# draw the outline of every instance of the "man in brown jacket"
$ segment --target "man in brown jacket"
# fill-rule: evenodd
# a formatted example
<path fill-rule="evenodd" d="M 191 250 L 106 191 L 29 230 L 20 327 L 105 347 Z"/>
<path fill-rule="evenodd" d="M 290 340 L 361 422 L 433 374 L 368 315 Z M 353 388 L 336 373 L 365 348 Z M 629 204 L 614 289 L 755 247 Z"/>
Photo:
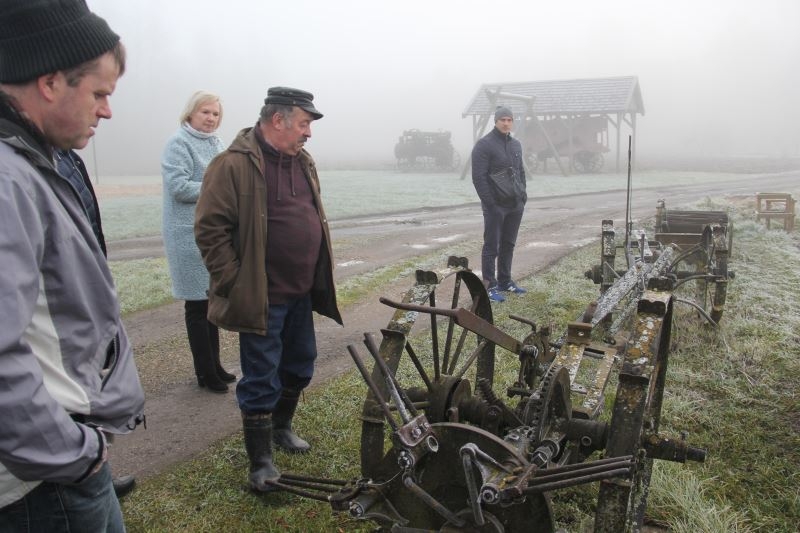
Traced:
<path fill-rule="evenodd" d="M 330 234 L 322 204 L 316 166 L 303 144 L 311 137 L 311 122 L 324 116 L 313 106 L 313 94 L 293 88 L 270 87 L 256 126 L 241 130 L 229 148 L 213 160 L 206 171 L 195 215 L 195 238 L 210 274 L 209 320 L 220 327 L 239 332 L 242 378 L 237 385 L 237 400 L 242 413 L 245 446 L 250 462 L 250 488 L 265 493 L 281 475 L 273 463 L 272 443 L 291 452 L 306 452 L 311 446 L 292 431 L 292 420 L 302 390 L 310 383 L 317 354 L 312 310 L 343 323 L 336 303 Z"/>

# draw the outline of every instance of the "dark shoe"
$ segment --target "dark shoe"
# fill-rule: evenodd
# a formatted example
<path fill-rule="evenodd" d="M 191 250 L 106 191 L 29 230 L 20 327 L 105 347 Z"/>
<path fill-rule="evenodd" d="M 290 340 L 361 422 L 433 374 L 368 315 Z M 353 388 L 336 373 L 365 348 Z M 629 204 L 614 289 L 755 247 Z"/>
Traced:
<path fill-rule="evenodd" d="M 131 475 L 125 475 L 113 479 L 112 482 L 115 493 L 118 499 L 123 497 L 132 491 L 135 486 L 135 477 Z"/>
<path fill-rule="evenodd" d="M 243 414 L 243 426 L 244 442 L 250 465 L 249 470 L 249 485 L 252 490 L 259 492 L 271 492 L 279 489 L 272 485 L 267 481 L 279 481 L 280 473 L 273 463 L 272 440 L 272 418 L 269 414 L 257 415 L 247 415 Z"/>
<path fill-rule="evenodd" d="M 290 389 L 284 389 L 272 415 L 273 425 L 273 441 L 279 448 L 290 453 L 304 453 L 309 451 L 311 447 L 309 443 L 297 435 L 292 429 L 292 421 L 298 404 L 301 391 Z"/>
<path fill-rule="evenodd" d="M 492 287 L 488 289 L 488 295 L 490 300 L 496 302 L 505 302 L 506 298 L 501 294 L 496 287 Z"/>
<path fill-rule="evenodd" d="M 228 392 L 228 385 L 215 375 L 214 375 L 212 379 L 208 380 L 203 376 L 197 376 L 197 380 L 199 388 L 207 388 L 210 392 L 219 393 L 224 393 Z"/>
<path fill-rule="evenodd" d="M 217 366 L 216 371 L 217 375 L 222 382 L 227 383 L 234 383 L 237 379 L 237 375 L 228 372 L 221 366 Z"/>
<path fill-rule="evenodd" d="M 513 280 L 507 284 L 500 289 L 500 290 L 514 294 L 524 294 L 528 292 L 527 290 L 521 287 L 517 286 Z"/>

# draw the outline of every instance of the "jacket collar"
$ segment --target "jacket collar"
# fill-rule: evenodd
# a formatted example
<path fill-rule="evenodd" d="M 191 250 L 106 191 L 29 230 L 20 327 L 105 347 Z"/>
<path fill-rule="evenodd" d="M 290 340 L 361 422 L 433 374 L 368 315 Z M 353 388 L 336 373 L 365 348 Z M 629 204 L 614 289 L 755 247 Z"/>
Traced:
<path fill-rule="evenodd" d="M 507 141 L 511 139 L 511 133 L 506 134 L 502 132 L 495 127 L 494 127 L 492 131 L 492 132 L 496 137 L 505 141 Z"/>

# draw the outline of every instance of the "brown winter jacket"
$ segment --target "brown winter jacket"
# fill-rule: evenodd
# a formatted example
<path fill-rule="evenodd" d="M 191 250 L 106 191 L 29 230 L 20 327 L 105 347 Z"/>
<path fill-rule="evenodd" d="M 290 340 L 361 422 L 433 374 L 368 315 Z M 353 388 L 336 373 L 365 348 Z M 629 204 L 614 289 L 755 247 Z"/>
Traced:
<path fill-rule="evenodd" d="M 263 155 L 252 128 L 246 128 L 239 133 L 229 148 L 210 162 L 205 174 L 195 213 L 195 239 L 210 275 L 208 319 L 214 324 L 228 330 L 266 335 L 268 299 L 266 266 L 267 220 L 267 205 Z M 297 156 L 311 188 L 323 230 L 323 239 L 311 293 L 313 310 L 342 324 L 342 319 L 336 303 L 330 233 L 320 196 L 319 181 L 314 161 L 308 152 L 302 150 Z"/>

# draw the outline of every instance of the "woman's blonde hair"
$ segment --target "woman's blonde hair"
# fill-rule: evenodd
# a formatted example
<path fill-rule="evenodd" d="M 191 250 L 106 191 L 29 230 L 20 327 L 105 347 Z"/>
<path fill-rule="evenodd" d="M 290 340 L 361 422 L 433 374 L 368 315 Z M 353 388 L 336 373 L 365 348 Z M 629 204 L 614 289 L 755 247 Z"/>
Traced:
<path fill-rule="evenodd" d="M 223 105 L 218 95 L 203 91 L 196 91 L 187 102 L 186 105 L 179 118 L 179 123 L 189 122 L 191 116 L 198 108 L 207 103 L 212 102 L 218 102 L 220 107 L 219 120 L 217 127 L 218 129 L 221 125 L 223 116 Z"/>

